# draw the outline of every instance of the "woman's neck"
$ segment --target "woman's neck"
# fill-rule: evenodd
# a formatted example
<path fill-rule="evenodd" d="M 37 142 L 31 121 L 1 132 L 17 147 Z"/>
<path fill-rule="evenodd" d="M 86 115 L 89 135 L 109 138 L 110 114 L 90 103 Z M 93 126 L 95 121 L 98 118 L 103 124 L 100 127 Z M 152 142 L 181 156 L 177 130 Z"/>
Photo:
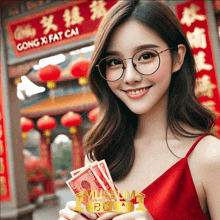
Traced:
<path fill-rule="evenodd" d="M 136 135 L 135 139 L 144 139 L 149 142 L 148 143 L 152 141 L 153 140 L 165 140 L 166 135 L 167 119 L 167 101 L 165 98 L 163 101 L 159 102 L 157 106 L 154 107 L 151 111 L 144 114 L 139 115 L 138 118 L 138 123 Z M 169 131 L 168 134 L 170 133 Z"/>

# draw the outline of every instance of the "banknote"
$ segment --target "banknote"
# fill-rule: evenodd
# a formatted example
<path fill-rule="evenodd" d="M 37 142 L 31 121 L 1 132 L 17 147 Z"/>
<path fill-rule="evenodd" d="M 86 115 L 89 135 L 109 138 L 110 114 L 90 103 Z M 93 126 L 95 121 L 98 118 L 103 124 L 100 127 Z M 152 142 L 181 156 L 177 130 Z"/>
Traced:
<path fill-rule="evenodd" d="M 87 168 L 89 165 L 87 165 L 81 168 L 79 168 L 75 170 L 70 172 L 71 176 L 73 177 L 81 171 Z"/>
<path fill-rule="evenodd" d="M 91 164 L 91 167 L 94 172 L 100 179 L 105 186 L 107 190 L 112 191 L 110 190 L 115 190 L 113 182 L 111 182 L 104 171 L 104 170 L 99 167 L 99 162 L 93 162 L 95 163 Z"/>
<path fill-rule="evenodd" d="M 95 161 L 92 163 L 83 167 L 78 169 L 71 172 L 72 178 L 67 181 L 66 182 L 70 189 L 76 197 L 77 196 L 82 195 L 86 190 L 87 195 L 83 201 L 82 203 L 85 205 L 89 202 L 98 201 L 106 201 L 106 197 L 105 200 L 102 196 L 102 193 L 108 194 L 109 201 L 125 201 L 119 193 L 119 197 L 116 192 L 115 197 L 110 196 L 113 190 L 119 192 L 113 182 L 110 172 L 106 163 L 104 159 L 100 161 Z M 97 213 L 98 216 L 101 216 L 105 213 Z M 96 193 L 95 197 L 94 195 L 93 197 L 91 193 Z"/>
<path fill-rule="evenodd" d="M 111 182 L 113 183 L 113 181 L 109 170 L 105 160 L 104 159 L 98 162 L 98 166 L 99 166 L 101 170 L 103 170 L 106 175 L 110 181 Z"/>

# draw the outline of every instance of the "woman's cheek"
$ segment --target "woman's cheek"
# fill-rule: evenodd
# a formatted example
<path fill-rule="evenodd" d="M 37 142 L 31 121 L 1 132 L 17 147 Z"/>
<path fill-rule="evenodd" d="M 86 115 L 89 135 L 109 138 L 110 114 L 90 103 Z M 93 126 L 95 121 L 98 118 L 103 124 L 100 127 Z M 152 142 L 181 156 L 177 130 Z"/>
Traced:
<path fill-rule="evenodd" d="M 158 70 L 153 74 L 149 76 L 148 75 L 148 80 L 156 83 L 159 82 L 164 82 L 168 80 L 170 81 L 172 73 L 171 68 L 171 61 L 166 59 L 161 63 L 161 64 Z"/>
<path fill-rule="evenodd" d="M 114 90 L 115 89 L 119 86 L 119 79 L 118 81 L 110 82 L 108 81 L 107 83 L 110 88 L 110 89 Z"/>

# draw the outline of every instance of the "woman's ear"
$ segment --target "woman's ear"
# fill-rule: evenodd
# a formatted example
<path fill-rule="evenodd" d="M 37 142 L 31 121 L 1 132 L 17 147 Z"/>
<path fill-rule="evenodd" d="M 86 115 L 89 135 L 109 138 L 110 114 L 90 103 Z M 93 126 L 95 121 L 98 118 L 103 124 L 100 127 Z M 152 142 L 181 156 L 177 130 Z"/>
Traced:
<path fill-rule="evenodd" d="M 172 73 L 177 72 L 181 67 L 184 61 L 184 59 L 186 52 L 186 48 L 184 44 L 179 44 L 178 47 L 178 52 L 174 55 L 174 59 Z"/>

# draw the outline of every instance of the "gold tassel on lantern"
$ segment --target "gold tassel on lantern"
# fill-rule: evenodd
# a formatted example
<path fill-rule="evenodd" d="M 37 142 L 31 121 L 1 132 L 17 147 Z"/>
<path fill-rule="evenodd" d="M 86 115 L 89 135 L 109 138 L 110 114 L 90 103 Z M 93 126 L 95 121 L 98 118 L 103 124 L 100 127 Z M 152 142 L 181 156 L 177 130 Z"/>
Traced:
<path fill-rule="evenodd" d="M 83 103 L 86 103 L 85 99 L 86 101 L 86 86 L 88 83 L 88 79 L 85 77 L 80 77 L 79 79 L 79 83 L 82 87 L 82 91 L 83 91 L 82 95 Z"/>
<path fill-rule="evenodd" d="M 23 144 L 25 147 L 27 143 L 26 138 L 27 140 L 27 132 L 22 132 Z"/>
<path fill-rule="evenodd" d="M 46 130 L 45 129 L 44 134 L 46 137 L 46 144 L 48 145 L 50 142 L 51 131 L 50 130 Z"/>
<path fill-rule="evenodd" d="M 50 94 L 52 102 L 56 101 L 55 100 L 54 89 L 56 86 L 55 82 L 53 81 L 48 81 L 47 84 L 47 86 L 50 90 Z"/>
<path fill-rule="evenodd" d="M 74 145 L 78 147 L 79 145 L 78 140 L 77 142 L 77 138 L 75 134 L 77 133 L 77 128 L 73 126 L 71 127 L 70 128 L 70 132 L 72 135 L 72 140 Z"/>

